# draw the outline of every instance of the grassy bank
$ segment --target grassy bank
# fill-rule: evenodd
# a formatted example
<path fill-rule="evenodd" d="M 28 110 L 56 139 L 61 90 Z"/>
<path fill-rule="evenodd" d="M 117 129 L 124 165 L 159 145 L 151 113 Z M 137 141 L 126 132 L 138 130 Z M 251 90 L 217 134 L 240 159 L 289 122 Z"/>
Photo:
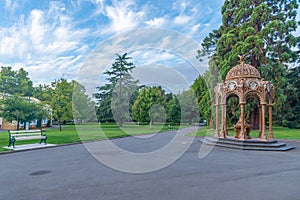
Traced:
<path fill-rule="evenodd" d="M 169 129 L 168 125 L 153 125 L 150 129 L 149 125 L 125 125 L 120 128 L 115 124 L 109 123 L 105 123 L 100 125 L 98 124 L 85 124 L 74 126 L 76 125 L 65 125 L 62 127 L 62 131 L 60 131 L 56 128 L 47 128 L 46 133 L 48 137 L 47 142 L 50 144 L 66 144 L 79 142 L 83 141 L 102 140 L 100 139 L 113 138 L 124 137 L 132 135 L 145 134 L 168 131 Z M 8 145 L 8 133 L 9 132 L 5 131 L 0 133 L 0 151 L 9 151 L 1 147 Z M 31 140 L 29 141 L 17 141 L 15 145 L 36 143 L 40 141 L 36 140 L 36 141 Z M 172 129 L 179 129 L 179 126 L 172 126 Z"/>
<path fill-rule="evenodd" d="M 300 140 L 300 129 L 291 129 L 284 127 L 274 127 L 273 130 L 274 138 L 277 139 L 285 139 Z M 204 127 L 203 127 L 195 134 L 193 135 L 200 136 L 213 136 L 214 134 L 214 130 L 208 129 Z M 249 134 L 253 137 L 257 137 L 258 135 L 258 130 L 252 130 Z M 233 136 L 234 134 L 234 133 L 233 129 L 229 129 L 229 135 Z M 268 134 L 268 128 L 266 131 L 267 131 Z"/>

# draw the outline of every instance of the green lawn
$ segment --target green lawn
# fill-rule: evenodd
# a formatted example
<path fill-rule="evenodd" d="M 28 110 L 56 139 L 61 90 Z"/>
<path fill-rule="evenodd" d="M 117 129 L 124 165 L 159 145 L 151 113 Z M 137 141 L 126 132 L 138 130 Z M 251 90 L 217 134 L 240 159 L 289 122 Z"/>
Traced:
<path fill-rule="evenodd" d="M 146 134 L 160 132 L 169 131 L 168 125 L 153 125 L 151 129 L 148 125 L 126 125 L 121 128 L 114 124 L 109 123 L 107 124 L 97 124 L 71 125 L 65 125 L 62 127 L 62 131 L 58 131 L 57 128 L 47 128 L 47 132 L 44 132 L 47 134 L 48 138 L 47 142 L 51 144 L 66 144 L 79 142 L 84 141 L 101 140 L 99 139 L 112 138 L 125 137 L 131 135 Z M 282 127 L 273 127 L 274 137 L 277 139 L 295 139 L 300 140 L 300 129 L 290 129 Z M 6 131 L 4 132 L 0 132 L 0 152 L 10 151 L 1 147 L 8 145 L 8 132 Z M 207 136 L 205 135 L 214 136 L 214 130 L 203 127 L 195 134 L 187 134 L 190 136 L 194 135 L 199 136 Z M 36 141 L 17 141 L 15 145 L 24 144 L 28 144 Z M 259 131 L 251 131 L 251 137 L 257 137 Z M 172 126 L 173 129 L 177 129 L 182 128 L 187 126 Z M 234 135 L 233 129 L 229 129 L 229 135 Z M 35 142 L 39 142 L 38 140 Z"/>
<path fill-rule="evenodd" d="M 124 125 L 124 127 L 120 128 L 116 125 L 111 123 L 98 125 L 100 124 L 90 124 L 76 125 L 78 126 L 72 125 L 65 125 L 62 127 L 62 131 L 58 131 L 57 128 L 47 128 L 46 134 L 48 135 L 47 143 L 52 144 L 66 144 L 79 142 L 84 141 L 101 140 L 99 139 L 112 138 L 125 137 L 131 135 L 146 134 L 160 132 L 168 131 L 169 129 L 168 125 L 153 125 L 151 129 L 148 125 L 139 125 L 141 126 L 133 125 Z M 0 151 L 9 151 L 1 147 L 8 145 L 8 132 L 6 131 L 4 132 L 0 132 Z M 17 141 L 15 145 L 24 144 L 30 144 L 36 141 Z M 179 129 L 185 126 L 172 126 L 173 129 Z M 39 142 L 38 140 L 35 142 Z"/>
<path fill-rule="evenodd" d="M 273 127 L 273 132 L 275 140 L 276 139 L 287 139 L 300 140 L 300 129 L 291 129 L 284 127 Z M 215 131 L 204 127 L 197 131 L 196 136 L 213 136 Z M 253 137 L 257 137 L 258 135 L 258 130 L 252 130 L 249 134 Z M 233 129 L 229 129 L 229 135 L 233 136 L 234 134 L 234 133 Z M 268 134 L 268 130 L 267 128 L 267 132 Z M 193 135 L 195 135 L 194 133 Z"/>

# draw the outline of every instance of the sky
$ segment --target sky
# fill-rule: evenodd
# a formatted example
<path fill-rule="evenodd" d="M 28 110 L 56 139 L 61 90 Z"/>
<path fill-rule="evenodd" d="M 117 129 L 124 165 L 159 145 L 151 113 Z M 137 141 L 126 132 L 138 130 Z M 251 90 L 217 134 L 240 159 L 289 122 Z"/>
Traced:
<path fill-rule="evenodd" d="M 167 0 L 121 0 L 117 1 L 95 0 L 62 0 L 56 1 L 36 0 L 0 0 L 0 66 L 10 66 L 16 70 L 22 67 L 29 72 L 29 76 L 36 85 L 50 82 L 60 78 L 75 79 L 83 64 L 92 52 L 104 42 L 118 35 L 145 28 L 161 28 L 175 31 L 188 37 L 200 45 L 202 40 L 210 31 L 219 27 L 221 20 L 220 10 L 224 0 L 183 0 L 179 1 Z M 130 55 L 134 60 L 136 65 L 142 64 L 147 65 L 153 63 L 158 64 L 162 64 L 164 59 L 170 59 L 171 55 L 169 53 L 150 50 L 146 51 L 141 52 L 132 51 Z M 113 49 L 112 52 L 122 54 L 118 49 Z M 178 68 L 180 63 L 175 63 L 172 64 Z"/>
<path fill-rule="evenodd" d="M 12 66 L 16 70 L 22 67 L 28 72 L 31 79 L 35 85 L 42 84 L 47 84 L 59 78 L 74 79 L 78 78 L 87 79 L 91 76 L 93 80 L 100 79 L 102 74 L 113 60 L 116 53 L 122 54 L 128 52 L 137 67 L 143 67 L 143 71 L 139 70 L 136 74 L 141 74 L 145 77 L 151 68 L 155 69 L 162 65 L 162 74 L 166 74 L 165 79 L 169 79 L 165 67 L 174 70 L 190 84 L 202 71 L 201 67 L 194 65 L 205 65 L 205 63 L 200 64 L 195 62 L 196 51 L 204 37 L 213 30 L 218 28 L 221 23 L 221 8 L 224 0 L 101 0 L 60 0 L 56 1 L 36 0 L 0 0 L 0 66 Z M 176 76 L 169 78 L 170 85 Z"/>

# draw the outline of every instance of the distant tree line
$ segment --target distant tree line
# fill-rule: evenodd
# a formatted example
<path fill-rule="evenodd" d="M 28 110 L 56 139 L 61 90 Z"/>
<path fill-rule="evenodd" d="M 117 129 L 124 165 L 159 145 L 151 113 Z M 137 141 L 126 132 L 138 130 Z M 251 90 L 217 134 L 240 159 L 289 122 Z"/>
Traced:
<path fill-rule="evenodd" d="M 98 102 L 96 107 L 97 117 L 100 122 L 117 122 L 120 127 L 124 122 L 149 123 L 150 125 L 156 122 L 166 123 L 165 122 L 178 124 L 181 123 L 187 123 L 191 124 L 206 121 L 208 124 L 213 122 L 214 104 L 213 100 L 214 96 L 213 88 L 217 82 L 223 80 L 215 74 L 213 69 L 217 67 L 214 63 L 210 65 L 209 70 L 204 74 L 198 77 L 191 86 L 189 90 L 183 91 L 177 94 L 168 93 L 160 86 L 147 86 L 139 85 L 137 80 L 133 80 L 130 74 L 135 67 L 127 53 L 122 55 L 116 54 L 116 58 L 109 70 L 104 73 L 107 75 L 107 83 L 103 86 L 96 88 L 99 90 L 94 95 Z M 274 118 L 278 120 L 281 119 L 281 122 L 275 121 L 275 124 L 296 128 L 299 128 L 300 121 L 300 72 L 299 68 L 287 69 L 285 78 L 287 82 L 287 87 L 283 91 L 285 94 L 285 103 L 280 113 L 275 111 Z M 229 100 L 227 109 L 228 121 L 230 127 L 238 120 L 239 114 L 238 102 L 234 98 Z M 246 106 L 247 113 L 246 118 L 250 116 L 251 105 L 257 103 L 254 99 L 253 103 Z M 277 98 L 274 103 L 281 103 Z"/>
<path fill-rule="evenodd" d="M 104 73 L 107 75 L 107 84 L 97 88 L 98 92 L 94 94 L 95 98 L 98 100 L 97 113 L 98 120 L 104 122 L 109 122 L 113 121 L 117 122 L 120 127 L 125 122 L 147 123 L 151 125 L 154 123 L 165 123 L 165 122 L 177 124 L 182 123 L 198 123 L 202 119 L 199 113 L 197 98 L 192 89 L 177 94 L 167 93 L 160 85 L 152 86 L 147 86 L 139 85 L 137 80 L 133 80 L 131 73 L 135 67 L 127 53 L 121 55 L 117 54 L 115 60 L 112 64 L 110 69 Z"/>
<path fill-rule="evenodd" d="M 89 106 L 93 106 L 93 102 L 85 93 L 84 87 L 75 81 L 68 81 L 62 78 L 54 81 L 48 84 L 33 86 L 33 83 L 28 76 L 28 73 L 22 68 L 18 70 L 14 70 L 10 67 L 6 67 L 2 66 L 0 73 L 0 94 L 1 98 L 0 105 L 0 117 L 1 117 L 10 122 L 17 121 L 17 127 L 19 123 L 30 122 L 35 119 L 40 120 L 45 118 L 52 119 L 58 122 L 58 127 L 61 131 L 61 124 L 67 121 L 74 121 L 74 114 L 78 118 L 88 118 L 87 116 L 79 116 L 83 113 L 85 114 L 88 112 L 82 112 L 83 107 L 78 104 L 76 106 L 72 104 L 72 99 L 73 89 L 76 94 L 76 101 L 88 102 Z M 31 96 L 41 101 L 39 103 L 30 101 Z M 47 104 L 51 110 L 51 116 L 49 116 L 49 112 L 44 109 Z M 77 111 L 81 109 L 81 112 Z"/>

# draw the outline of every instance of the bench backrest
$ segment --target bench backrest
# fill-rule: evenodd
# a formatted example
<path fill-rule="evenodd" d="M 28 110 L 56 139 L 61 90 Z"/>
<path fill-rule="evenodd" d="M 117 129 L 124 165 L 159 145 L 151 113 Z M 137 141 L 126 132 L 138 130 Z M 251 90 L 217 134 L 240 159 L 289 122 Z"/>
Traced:
<path fill-rule="evenodd" d="M 9 129 L 8 133 L 9 132 L 10 137 L 27 136 L 41 135 L 42 133 L 42 131 L 40 130 L 22 130 L 10 131 Z"/>

